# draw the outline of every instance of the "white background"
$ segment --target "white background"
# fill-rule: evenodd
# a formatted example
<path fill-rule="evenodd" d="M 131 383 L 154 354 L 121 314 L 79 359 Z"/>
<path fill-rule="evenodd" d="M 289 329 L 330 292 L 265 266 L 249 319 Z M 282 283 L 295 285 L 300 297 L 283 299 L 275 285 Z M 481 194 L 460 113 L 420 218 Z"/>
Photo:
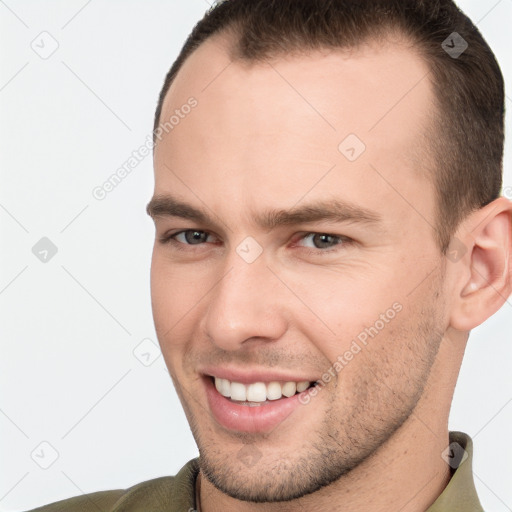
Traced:
<path fill-rule="evenodd" d="M 0 461 L 0 511 L 18 511 L 85 492 L 126 487 L 157 476 L 173 474 L 198 452 L 161 357 L 146 367 L 132 353 L 143 339 L 156 340 L 150 308 L 149 274 L 153 226 L 144 209 L 153 189 L 152 163 L 150 155 L 102 202 L 92 196 L 92 188 L 102 184 L 150 135 L 157 97 L 164 77 L 192 27 L 209 6 L 205 0 L 170 1 L 28 1 L 0 0 L 0 161 L 1 167 L 0 202 L 1 243 L 0 282 Z M 475 444 L 474 466 L 476 485 L 486 511 L 512 511 L 512 445 L 508 438 L 512 424 L 512 380 L 509 373 L 512 356 L 512 300 L 498 314 L 472 333 L 454 399 L 449 428 L 472 434 Z M 499 59 L 508 85 L 507 108 L 512 108 L 511 20 L 512 0 L 463 0 L 458 4 L 478 25 Z M 43 237 L 48 237 L 59 250 L 47 264 L 37 260 L 31 249 Z M 46 30 L 60 45 L 53 55 L 43 60 L 31 47 L 32 41 L 48 50 L 53 43 Z M 505 186 L 512 186 L 510 139 L 506 151 Z M 59 458 L 46 470 L 39 466 L 51 463 L 56 451 Z M 142 345 L 142 352 L 155 345 Z"/>

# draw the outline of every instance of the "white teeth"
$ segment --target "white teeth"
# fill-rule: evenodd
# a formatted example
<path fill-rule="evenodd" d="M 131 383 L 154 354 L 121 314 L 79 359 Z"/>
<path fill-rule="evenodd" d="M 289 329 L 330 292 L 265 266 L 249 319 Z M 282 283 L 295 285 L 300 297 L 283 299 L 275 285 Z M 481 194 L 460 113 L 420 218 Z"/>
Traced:
<path fill-rule="evenodd" d="M 255 382 L 257 383 L 250 384 L 247 388 L 247 401 L 256 402 L 262 402 L 266 400 L 267 396 L 267 392 L 266 385 L 262 382 Z"/>
<path fill-rule="evenodd" d="M 286 382 L 282 387 L 282 394 L 287 397 L 289 397 L 293 396 L 296 392 L 296 383 L 294 382 Z"/>
<path fill-rule="evenodd" d="M 267 386 L 267 399 L 269 400 L 273 400 L 280 399 L 282 396 L 282 388 L 280 383 L 278 382 L 270 382 Z"/>
<path fill-rule="evenodd" d="M 231 385 L 229 380 L 225 379 L 215 379 L 215 383 L 216 387 L 220 394 L 221 394 L 225 397 L 230 397 L 231 395 Z"/>
<path fill-rule="evenodd" d="M 236 382 L 231 382 L 231 398 L 232 400 L 241 401 L 246 401 L 247 397 L 247 392 L 246 387 L 244 384 Z"/>
<path fill-rule="evenodd" d="M 299 392 L 299 393 L 304 391 L 308 388 L 310 384 L 309 381 L 302 381 L 297 383 L 297 392 Z"/>
<path fill-rule="evenodd" d="M 214 377 L 215 387 L 220 394 L 235 401 L 246 402 L 257 405 L 268 400 L 277 400 L 283 397 L 291 397 L 297 392 L 305 391 L 310 385 L 310 381 L 299 381 L 297 382 L 289 381 L 282 384 L 276 381 L 272 381 L 267 384 L 263 382 L 257 382 L 246 385 L 242 383 L 229 381 L 230 380 Z"/>

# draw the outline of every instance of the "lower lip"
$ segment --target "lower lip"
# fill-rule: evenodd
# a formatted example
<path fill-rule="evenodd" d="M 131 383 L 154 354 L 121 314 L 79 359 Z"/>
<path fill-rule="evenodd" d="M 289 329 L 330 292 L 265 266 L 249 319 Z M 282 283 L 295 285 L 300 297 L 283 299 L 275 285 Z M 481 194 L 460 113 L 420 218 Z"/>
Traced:
<path fill-rule="evenodd" d="M 274 401 L 269 401 L 259 406 L 240 405 L 223 396 L 217 391 L 211 378 L 206 376 L 205 381 L 207 398 L 210 408 L 215 419 L 220 425 L 228 429 L 241 432 L 267 432 L 273 430 L 291 414 L 295 410 L 302 405 L 299 399 L 300 393 L 288 398 L 284 397 Z"/>

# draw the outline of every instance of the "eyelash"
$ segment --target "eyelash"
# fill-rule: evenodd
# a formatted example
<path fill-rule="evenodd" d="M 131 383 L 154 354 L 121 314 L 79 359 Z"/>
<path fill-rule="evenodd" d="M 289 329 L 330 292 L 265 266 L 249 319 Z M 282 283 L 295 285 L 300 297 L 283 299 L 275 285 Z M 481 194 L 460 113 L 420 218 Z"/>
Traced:
<path fill-rule="evenodd" d="M 307 232 L 298 240 L 302 240 L 312 235 L 316 235 L 327 236 L 339 241 L 332 249 L 321 249 L 301 248 L 311 255 L 328 254 L 339 251 L 338 246 L 345 246 L 354 241 L 346 236 L 343 236 L 320 232 Z M 163 244 L 170 244 L 178 250 L 181 251 L 190 251 L 182 246 L 204 245 L 204 243 L 198 244 L 191 244 L 179 242 L 174 238 L 177 236 L 189 232 L 196 232 L 209 234 L 208 232 L 200 230 L 190 229 L 186 229 L 175 233 L 171 235 L 164 235 L 158 240 Z"/>

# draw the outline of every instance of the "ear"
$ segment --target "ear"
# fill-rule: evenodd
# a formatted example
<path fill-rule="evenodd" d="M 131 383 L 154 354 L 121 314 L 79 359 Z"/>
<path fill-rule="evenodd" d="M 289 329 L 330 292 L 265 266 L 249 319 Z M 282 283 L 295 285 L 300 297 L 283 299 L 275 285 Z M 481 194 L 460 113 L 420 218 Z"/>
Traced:
<path fill-rule="evenodd" d="M 512 293 L 512 202 L 502 196 L 486 206 L 469 215 L 463 222 L 452 239 L 447 255 L 452 264 L 459 266 L 453 269 L 456 275 L 454 281 L 455 285 L 450 323 L 453 328 L 463 331 L 469 331 L 479 325 L 501 308 Z M 461 255 L 460 260 L 452 255 Z"/>

